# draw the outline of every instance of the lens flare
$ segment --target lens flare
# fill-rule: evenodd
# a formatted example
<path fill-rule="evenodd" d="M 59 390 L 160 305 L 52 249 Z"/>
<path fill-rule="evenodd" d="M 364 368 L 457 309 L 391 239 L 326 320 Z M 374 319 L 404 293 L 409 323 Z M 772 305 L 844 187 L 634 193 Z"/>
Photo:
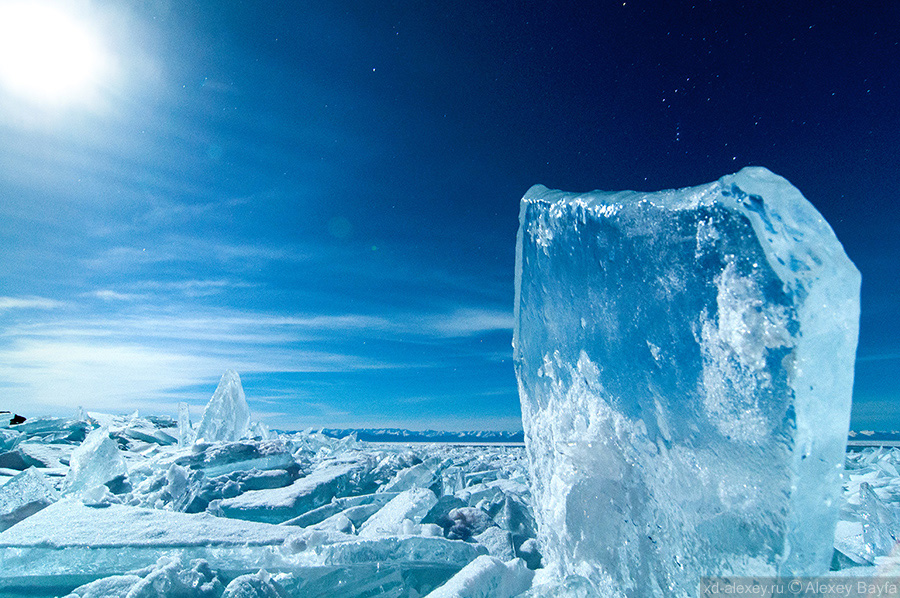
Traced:
<path fill-rule="evenodd" d="M 22 98 L 43 104 L 58 105 L 87 101 L 97 94 L 108 66 L 108 57 L 97 36 L 86 22 L 55 5 L 32 2 L 10 2 L 0 4 L 0 87 Z"/>

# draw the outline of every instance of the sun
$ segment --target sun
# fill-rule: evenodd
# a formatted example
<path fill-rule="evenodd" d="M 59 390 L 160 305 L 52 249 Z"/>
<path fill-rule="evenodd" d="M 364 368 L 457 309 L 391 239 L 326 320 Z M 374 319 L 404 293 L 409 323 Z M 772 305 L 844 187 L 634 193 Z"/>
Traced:
<path fill-rule="evenodd" d="M 108 58 L 97 36 L 86 23 L 76 15 L 66 12 L 60 5 L 30 1 L 0 1 L 0 87 L 24 99 L 47 105 L 69 104 L 88 100 L 99 91 L 108 67 Z"/>

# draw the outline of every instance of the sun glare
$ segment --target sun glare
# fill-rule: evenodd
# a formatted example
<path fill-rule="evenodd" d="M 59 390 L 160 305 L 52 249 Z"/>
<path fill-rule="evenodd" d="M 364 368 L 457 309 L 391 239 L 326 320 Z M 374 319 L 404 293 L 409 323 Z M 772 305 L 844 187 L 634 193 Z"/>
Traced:
<path fill-rule="evenodd" d="M 44 104 L 59 105 L 90 100 L 98 91 L 106 70 L 108 59 L 96 36 L 87 24 L 77 17 L 52 4 L 33 2 L 0 2 L 0 86 L 25 99 Z"/>

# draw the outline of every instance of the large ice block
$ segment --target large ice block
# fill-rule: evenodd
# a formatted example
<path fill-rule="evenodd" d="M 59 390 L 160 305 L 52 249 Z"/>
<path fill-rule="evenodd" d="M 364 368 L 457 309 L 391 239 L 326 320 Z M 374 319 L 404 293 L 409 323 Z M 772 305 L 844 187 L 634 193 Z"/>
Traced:
<path fill-rule="evenodd" d="M 228 370 L 223 375 L 212 397 L 206 406 L 199 426 L 196 433 L 196 438 L 207 442 L 226 441 L 236 441 L 247 436 L 250 428 L 250 412 L 241 383 L 239 375 L 234 370 Z"/>
<path fill-rule="evenodd" d="M 828 570 L 839 506 L 840 476 L 848 430 L 859 313 L 860 276 L 825 220 L 790 182 L 762 168 L 748 168 L 704 186 L 653 193 L 630 192 L 571 194 L 535 186 L 522 199 L 517 249 L 515 359 L 540 540 L 546 563 L 561 577 L 574 574 L 588 578 L 597 591 L 633 597 L 692 595 L 701 575 L 819 574 Z"/>

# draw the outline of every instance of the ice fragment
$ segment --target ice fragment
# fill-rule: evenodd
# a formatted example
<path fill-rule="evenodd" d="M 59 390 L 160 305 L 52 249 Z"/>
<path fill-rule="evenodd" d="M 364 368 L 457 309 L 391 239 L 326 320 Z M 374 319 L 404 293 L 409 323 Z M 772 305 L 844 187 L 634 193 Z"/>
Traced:
<path fill-rule="evenodd" d="M 88 435 L 79 447 L 72 451 L 70 462 L 70 467 L 62 486 L 63 494 L 86 492 L 112 481 L 120 476 L 127 476 L 127 466 L 115 442 L 110 438 L 108 429 L 104 426 L 93 431 Z"/>
<path fill-rule="evenodd" d="M 362 525 L 359 531 L 359 536 L 368 537 L 398 534 L 402 528 L 404 520 L 410 520 L 414 523 L 420 523 L 425 516 L 438 501 L 436 495 L 430 489 L 414 488 L 399 494 L 373 515 Z"/>
<path fill-rule="evenodd" d="M 264 570 L 260 570 L 258 573 L 239 576 L 229 583 L 221 597 L 223 598 L 288 598 L 289 595 L 279 582 Z"/>
<path fill-rule="evenodd" d="M 207 442 L 228 441 L 236 441 L 247 436 L 250 424 L 250 412 L 241 383 L 239 375 L 234 370 L 228 370 L 223 375 L 212 397 L 206 406 L 196 434 L 197 438 Z"/>
<path fill-rule="evenodd" d="M 885 504 L 875 493 L 868 482 L 862 482 L 860 486 L 860 512 L 859 516 L 861 520 L 865 552 L 864 556 L 872 563 L 879 556 L 886 556 L 892 553 L 900 540 L 900 518 L 895 508 L 891 505 Z"/>
<path fill-rule="evenodd" d="M 59 499 L 59 494 L 38 469 L 32 467 L 13 477 L 0 488 L 0 532 L 6 529 L 39 511 Z"/>
<path fill-rule="evenodd" d="M 191 421 L 188 403 L 181 402 L 178 406 L 178 446 L 182 447 L 190 445 L 194 440 L 194 432 Z"/>

